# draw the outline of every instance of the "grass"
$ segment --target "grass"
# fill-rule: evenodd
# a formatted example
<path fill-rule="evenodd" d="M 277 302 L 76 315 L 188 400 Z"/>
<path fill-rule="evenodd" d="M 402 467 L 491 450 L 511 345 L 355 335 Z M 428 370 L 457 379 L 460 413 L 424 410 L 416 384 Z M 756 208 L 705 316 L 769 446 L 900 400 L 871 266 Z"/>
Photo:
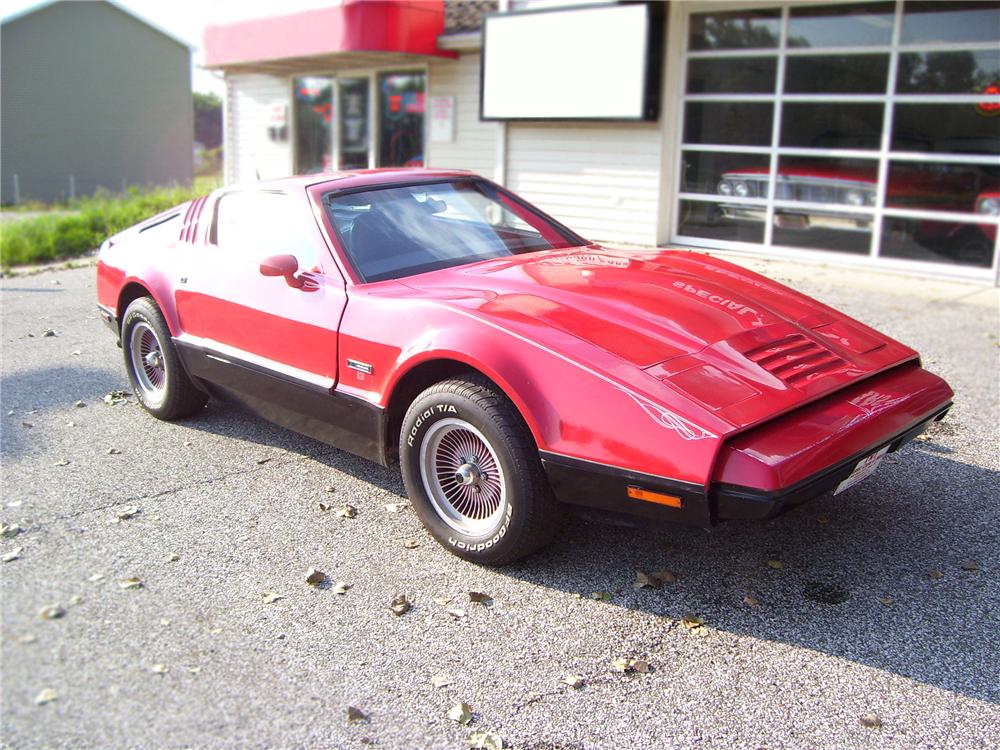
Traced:
<path fill-rule="evenodd" d="M 42 263 L 81 256 L 98 247 L 106 238 L 147 218 L 193 198 L 208 193 L 220 184 L 216 177 L 202 177 L 195 180 L 193 187 L 132 188 L 122 194 L 101 192 L 60 205 L 39 207 L 32 205 L 32 210 L 48 210 L 46 214 L 20 219 L 10 219 L 0 224 L 0 266 L 7 269 L 13 266 Z"/>

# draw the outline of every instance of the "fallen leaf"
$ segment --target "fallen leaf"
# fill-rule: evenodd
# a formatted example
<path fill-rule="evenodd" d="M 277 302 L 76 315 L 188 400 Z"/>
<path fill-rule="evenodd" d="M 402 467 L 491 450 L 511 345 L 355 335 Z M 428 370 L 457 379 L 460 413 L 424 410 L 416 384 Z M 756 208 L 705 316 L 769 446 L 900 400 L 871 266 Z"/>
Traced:
<path fill-rule="evenodd" d="M 12 562 L 20 558 L 20 555 L 23 550 L 24 549 L 19 546 L 6 553 L 4 553 L 0 559 L 4 563 Z"/>
<path fill-rule="evenodd" d="M 413 539 L 405 539 L 402 544 L 404 548 L 409 549 L 414 549 L 420 547 L 420 541 Z"/>
<path fill-rule="evenodd" d="M 612 595 L 608 592 L 604 591 L 595 591 L 590 594 L 590 598 L 594 600 L 601 601 L 609 601 L 612 599 Z"/>
<path fill-rule="evenodd" d="M 161 626 L 167 627 L 169 626 L 171 621 L 169 619 L 165 618 L 161 618 L 159 622 Z"/>
<path fill-rule="evenodd" d="M 433 598 L 433 602 L 441 606 L 446 606 L 452 601 L 452 597 L 439 596 Z"/>
<path fill-rule="evenodd" d="M 212 634 L 221 634 L 224 630 L 220 627 L 215 627 L 217 628 L 213 628 L 208 631 Z"/>
<path fill-rule="evenodd" d="M 193 443 L 193 442 L 189 440 L 187 440 L 183 442 L 183 444 L 185 447 L 189 447 L 194 444 Z"/>
<path fill-rule="evenodd" d="M 43 705 L 57 700 L 58 696 L 57 692 L 53 689 L 47 688 L 40 691 L 35 698 L 34 701 L 36 705 Z"/>
<path fill-rule="evenodd" d="M 82 408 L 87 406 L 86 402 L 82 400 L 77 400 L 73 405 L 77 408 Z"/>
<path fill-rule="evenodd" d="M 962 570 L 970 572 L 975 572 L 980 570 L 979 566 L 976 562 L 971 560 L 967 560 L 962 562 L 960 566 Z"/>
<path fill-rule="evenodd" d="M 681 622 L 684 627 L 690 630 L 696 630 L 702 628 L 705 622 L 704 618 L 688 613 L 682 617 Z"/>
<path fill-rule="evenodd" d="M 660 580 L 642 571 L 637 571 L 633 586 L 636 590 L 646 588 L 659 589 L 663 583 Z"/>
<path fill-rule="evenodd" d="M 196 674 L 200 673 L 202 667 L 198 666 L 193 666 L 191 667 L 187 667 L 187 671 L 192 674 Z"/>
<path fill-rule="evenodd" d="M 645 659 L 636 659 L 625 657 L 621 657 L 613 661 L 611 665 L 613 670 L 624 673 L 630 672 L 647 673 L 651 670 L 648 663 Z"/>
<path fill-rule="evenodd" d="M 359 709 L 353 706 L 349 706 L 346 711 L 347 724 L 359 723 L 368 721 L 368 716 Z"/>
<path fill-rule="evenodd" d="M 82 596 L 78 595 L 74 595 L 69 598 L 68 603 L 71 606 L 77 606 L 83 602 Z"/>
<path fill-rule="evenodd" d="M 332 493 L 334 493 L 336 490 L 334 486 L 329 486 L 325 488 L 325 492 Z"/>
<path fill-rule="evenodd" d="M 449 615 L 454 619 L 461 619 L 466 617 L 466 612 L 463 610 L 454 608 L 446 610 Z"/>
<path fill-rule="evenodd" d="M 70 353 L 72 357 L 73 356 L 79 356 L 81 355 L 81 351 L 79 350 L 74 350 Z"/>
<path fill-rule="evenodd" d="M 136 577 L 129 577 L 131 578 L 126 578 L 119 581 L 119 586 L 123 589 L 138 589 L 144 587 L 144 582 L 140 579 Z"/>
<path fill-rule="evenodd" d="M 890 597 L 879 597 L 878 599 L 879 603 L 885 606 L 890 606 L 894 603 L 894 599 Z"/>
<path fill-rule="evenodd" d="M 180 560 L 180 558 L 179 554 L 175 553 L 171 553 L 167 558 L 167 562 L 176 562 Z"/>
<path fill-rule="evenodd" d="M 331 586 L 331 591 L 335 594 L 344 595 L 351 588 L 350 584 L 339 580 Z"/>
<path fill-rule="evenodd" d="M 768 566 L 773 569 L 784 569 L 784 564 L 781 560 L 775 559 L 770 559 L 766 562 Z"/>
<path fill-rule="evenodd" d="M 117 448 L 113 447 L 109 447 L 107 450 L 107 454 L 110 455 L 119 455 L 121 454 L 121 450 Z"/>
<path fill-rule="evenodd" d="M 940 570 L 934 569 L 928 572 L 928 577 L 933 580 L 943 579 L 944 575 Z"/>
<path fill-rule="evenodd" d="M 751 607 L 755 607 L 759 606 L 761 602 L 752 595 L 749 594 L 743 597 L 743 603 Z"/>
<path fill-rule="evenodd" d="M 431 678 L 431 684 L 436 688 L 440 689 L 451 684 L 452 680 L 448 677 L 441 675 L 436 675 Z"/>
<path fill-rule="evenodd" d="M 93 582 L 97 582 L 103 579 L 106 576 L 102 573 L 95 573 L 88 577 L 87 581 Z"/>
<path fill-rule="evenodd" d="M 150 666 L 150 671 L 156 674 L 165 674 L 169 671 L 169 667 L 162 663 L 157 663 Z"/>
<path fill-rule="evenodd" d="M 103 396 L 103 401 L 109 405 L 116 405 L 127 402 L 128 393 L 123 390 L 114 390 Z"/>
<path fill-rule="evenodd" d="M 831 521 L 830 517 L 826 516 L 820 516 L 816 519 L 818 524 L 823 525 L 828 525 Z"/>
<path fill-rule="evenodd" d="M 127 506 L 116 513 L 116 519 L 120 521 L 122 520 L 126 520 L 135 516 L 140 512 L 139 508 L 135 506 Z"/>
<path fill-rule="evenodd" d="M 326 574 L 314 568 L 310 568 L 307 574 L 305 581 L 309 586 L 318 586 L 324 583 L 327 579 Z"/>
<path fill-rule="evenodd" d="M 22 428 L 29 429 L 33 428 L 33 423 L 28 422 L 23 420 L 21 424 Z"/>
<path fill-rule="evenodd" d="M 53 464 L 53 466 L 58 467 L 62 467 L 70 465 L 70 461 L 65 459 L 61 459 Z"/>
<path fill-rule="evenodd" d="M 398 513 L 404 511 L 408 507 L 408 503 L 390 503 L 385 505 L 385 510 L 390 513 Z"/>
<path fill-rule="evenodd" d="M 266 591 L 262 593 L 262 602 L 265 604 L 270 604 L 275 602 L 284 598 L 283 596 L 275 592 Z"/>
<path fill-rule="evenodd" d="M 401 616 L 408 612 L 412 608 L 412 604 L 408 600 L 404 594 L 400 594 L 393 599 L 390 605 L 390 609 L 396 616 Z"/>
<path fill-rule="evenodd" d="M 42 619 L 49 620 L 58 619 L 66 615 L 66 610 L 60 605 L 57 604 L 44 607 L 39 612 L 39 617 Z"/>
<path fill-rule="evenodd" d="M 336 514 L 338 517 L 351 519 L 357 515 L 357 509 L 353 506 L 348 504 L 337 510 Z"/>
<path fill-rule="evenodd" d="M 17 640 L 19 643 L 26 644 L 31 644 L 36 642 L 37 638 L 34 634 L 28 633 L 18 637 Z"/>
<path fill-rule="evenodd" d="M 473 591 L 468 591 L 469 602 L 474 603 L 481 604 L 485 606 L 489 606 L 492 605 L 493 601 L 492 597 L 485 593 Z"/>
<path fill-rule="evenodd" d="M 678 578 L 676 574 L 669 570 L 659 570 L 661 571 L 656 571 L 650 574 L 651 577 L 657 580 L 661 583 L 673 583 L 677 582 Z"/>
<path fill-rule="evenodd" d="M 47 328 L 42 331 L 41 337 L 54 337 L 58 334 L 51 328 Z"/>
<path fill-rule="evenodd" d="M 500 735 L 494 732 L 477 730 L 470 733 L 467 738 L 468 746 L 474 750 L 501 750 L 504 746 L 504 741 Z"/>
<path fill-rule="evenodd" d="M 878 716 L 872 713 L 868 713 L 861 715 L 860 720 L 861 725 L 867 728 L 877 729 L 882 727 L 882 721 Z"/>
<path fill-rule="evenodd" d="M 319 510 L 325 512 L 330 510 L 332 506 L 329 504 L 322 501 L 318 501 L 318 506 Z"/>
<path fill-rule="evenodd" d="M 451 720 L 466 726 L 470 724 L 472 720 L 472 710 L 470 706 L 463 702 L 458 702 L 453 705 L 447 713 L 447 717 Z"/>
<path fill-rule="evenodd" d="M 585 682 L 585 678 L 583 676 L 574 674 L 568 674 L 562 678 L 562 682 L 575 689 L 578 689 L 584 686 Z"/>
<path fill-rule="evenodd" d="M 266 463 L 271 461 L 273 459 L 270 457 L 265 457 L 260 459 L 259 459 L 255 462 L 259 465 L 262 465 Z"/>
<path fill-rule="evenodd" d="M 23 530 L 17 523 L 7 524 L 0 523 L 0 537 L 5 538 L 12 538 L 20 534 Z"/>

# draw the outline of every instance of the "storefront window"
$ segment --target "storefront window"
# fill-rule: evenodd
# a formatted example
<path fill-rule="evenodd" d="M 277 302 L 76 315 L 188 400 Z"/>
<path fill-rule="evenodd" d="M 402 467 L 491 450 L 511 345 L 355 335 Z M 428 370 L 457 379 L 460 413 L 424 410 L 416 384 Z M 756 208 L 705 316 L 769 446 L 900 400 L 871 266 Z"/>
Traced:
<path fill-rule="evenodd" d="M 894 12 L 894 3 L 882 2 L 845 5 L 795 7 L 791 9 L 788 34 L 788 47 L 814 47 L 869 46 L 889 44 L 891 40 Z"/>
<path fill-rule="evenodd" d="M 294 125 L 294 144 L 295 170 L 299 175 L 332 170 L 332 156 L 331 141 L 333 114 L 333 79 L 324 77 L 301 77 L 293 79 Z"/>
<path fill-rule="evenodd" d="M 369 167 L 369 78 L 339 79 L 339 97 L 341 105 L 339 115 L 339 169 L 363 169 Z"/>
<path fill-rule="evenodd" d="M 710 247 L 740 246 L 745 243 L 792 250 L 835 252 L 988 269 L 995 266 L 1000 204 L 1000 2 L 907 2 L 806 4 L 690 14 L 677 206 L 672 240 Z"/>
<path fill-rule="evenodd" d="M 424 166 L 424 123 L 426 78 L 423 72 L 383 73 L 378 76 L 379 104 L 379 130 L 378 165 L 384 167 L 402 166 L 409 167 Z"/>

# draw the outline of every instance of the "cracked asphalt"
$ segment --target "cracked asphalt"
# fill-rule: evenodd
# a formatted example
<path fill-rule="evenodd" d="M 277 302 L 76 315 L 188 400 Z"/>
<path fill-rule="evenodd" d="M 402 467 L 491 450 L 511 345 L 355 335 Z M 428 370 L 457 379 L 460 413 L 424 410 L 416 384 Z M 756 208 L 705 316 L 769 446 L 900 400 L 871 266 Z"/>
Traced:
<path fill-rule="evenodd" d="M 24 530 L 0 544 L 2 554 L 22 547 L 19 559 L 0 564 L 2 603 L 2 746 L 16 748 L 161 747 L 462 748 L 471 729 L 490 730 L 521 750 L 661 748 L 994 748 L 1000 746 L 1000 490 L 997 289 L 788 263 L 737 260 L 781 278 L 920 349 L 926 366 L 947 378 L 958 393 L 954 411 L 929 436 L 888 459 L 874 476 L 843 496 L 822 498 L 771 522 L 703 529 L 629 529 L 569 518 L 553 547 L 516 566 L 494 571 L 465 563 L 435 545 L 411 511 L 387 512 L 386 505 L 405 502 L 398 474 L 263 422 L 240 408 L 214 401 L 199 417 L 171 425 L 149 418 L 134 401 L 108 406 L 104 395 L 128 387 L 119 351 L 95 312 L 94 269 L 59 270 L 2 280 L 2 520 Z M 311 566 L 351 585 L 344 595 L 304 583 Z M 632 589 L 637 570 L 675 572 L 663 589 Z M 616 673 L 609 666 L 619 656 L 648 660 L 650 673 Z M 473 724 L 464 728 L 446 717 L 455 700 L 472 706 Z M 415 606 L 400 618 L 388 606 L 402 592 Z M 469 590 L 489 593 L 492 607 L 468 602 Z M 51 604 L 64 608 L 64 616 L 46 621 L 38 613 Z M 569 672 L 586 678 L 579 690 L 560 682 Z M 368 719 L 348 724 L 347 706 L 359 708 Z M 689 630 L 680 619 L 690 612 L 705 624 Z M 354 519 L 334 514 L 345 503 L 358 508 Z M 115 522 L 125 506 L 137 506 L 136 516 Z M 141 578 L 142 588 L 121 588 L 121 580 Z M 431 684 L 435 674 L 451 678 L 441 689 Z M 265 605 L 264 591 L 284 597 Z M 56 697 L 36 706 L 45 689 Z M 882 726 L 863 726 L 866 713 Z"/>

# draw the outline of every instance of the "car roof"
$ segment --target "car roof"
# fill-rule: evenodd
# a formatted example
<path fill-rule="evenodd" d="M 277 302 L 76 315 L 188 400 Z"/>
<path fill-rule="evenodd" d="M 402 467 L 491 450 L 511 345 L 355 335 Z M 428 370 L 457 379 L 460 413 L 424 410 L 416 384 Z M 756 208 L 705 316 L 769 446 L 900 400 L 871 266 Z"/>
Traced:
<path fill-rule="evenodd" d="M 316 185 L 328 185 L 332 189 L 354 189 L 428 180 L 476 176 L 468 170 L 417 168 L 381 168 L 375 169 L 325 172 L 265 180 L 228 186 L 224 190 L 274 190 L 303 189 Z"/>

